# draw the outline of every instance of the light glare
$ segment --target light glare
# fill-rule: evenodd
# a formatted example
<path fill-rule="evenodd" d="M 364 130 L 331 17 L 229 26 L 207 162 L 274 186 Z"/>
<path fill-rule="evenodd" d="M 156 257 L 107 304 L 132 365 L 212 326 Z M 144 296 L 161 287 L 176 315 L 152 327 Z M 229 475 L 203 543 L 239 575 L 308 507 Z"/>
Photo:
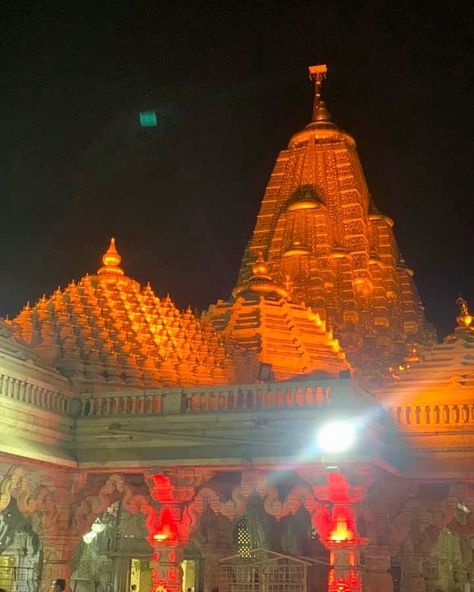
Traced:
<path fill-rule="evenodd" d="M 353 425 L 348 421 L 340 420 L 330 422 L 322 426 L 317 435 L 317 441 L 319 448 L 326 452 L 336 453 L 345 451 L 353 445 L 355 438 L 355 430 Z"/>

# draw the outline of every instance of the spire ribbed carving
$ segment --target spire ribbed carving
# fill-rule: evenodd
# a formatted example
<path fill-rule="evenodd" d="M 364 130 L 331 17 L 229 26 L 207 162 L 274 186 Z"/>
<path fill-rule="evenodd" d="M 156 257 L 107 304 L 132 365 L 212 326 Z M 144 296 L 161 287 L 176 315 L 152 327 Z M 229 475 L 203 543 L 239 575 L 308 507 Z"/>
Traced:
<path fill-rule="evenodd" d="M 348 354 L 359 367 L 377 358 L 387 365 L 390 360 L 404 359 L 404 342 L 425 342 L 432 337 L 425 322 L 423 308 L 413 281 L 413 272 L 406 265 L 400 255 L 393 232 L 393 221 L 379 212 L 371 199 L 353 138 L 332 123 L 321 96 L 321 84 L 327 70 L 325 66 L 310 67 L 310 76 L 316 86 L 312 122 L 290 139 L 288 148 L 280 152 L 264 195 L 254 232 L 244 255 L 237 285 L 239 289 L 249 281 L 249 265 L 261 251 L 267 262 L 269 273 L 276 283 L 292 282 L 292 299 L 309 305 L 332 325 Z"/>

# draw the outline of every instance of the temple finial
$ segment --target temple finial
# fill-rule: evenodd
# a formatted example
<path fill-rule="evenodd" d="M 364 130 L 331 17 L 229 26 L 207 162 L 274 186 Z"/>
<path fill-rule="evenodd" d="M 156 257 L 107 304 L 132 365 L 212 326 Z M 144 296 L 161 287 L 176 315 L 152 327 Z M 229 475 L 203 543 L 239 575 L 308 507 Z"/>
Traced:
<path fill-rule="evenodd" d="M 323 64 L 321 65 L 309 66 L 309 78 L 313 81 L 315 90 L 314 95 L 312 122 L 322 121 L 329 121 L 331 118 L 324 102 L 321 98 L 321 91 L 322 81 L 326 78 L 327 70 L 327 65 Z"/>
<path fill-rule="evenodd" d="M 460 309 L 460 313 L 456 320 L 460 327 L 469 328 L 473 322 L 473 318 L 469 311 L 467 302 L 464 298 L 460 297 L 456 300 L 456 303 Z"/>
<path fill-rule="evenodd" d="M 247 283 L 239 285 L 233 290 L 232 294 L 235 299 L 245 293 L 268 294 L 274 294 L 284 298 L 288 298 L 288 293 L 286 289 L 274 282 L 269 273 L 268 267 L 261 251 L 259 251 L 256 259 L 253 264 L 250 265 L 252 273 L 252 275 Z"/>
<path fill-rule="evenodd" d="M 255 262 L 251 267 L 252 271 L 254 277 L 268 277 L 268 268 L 261 251 L 259 251 L 257 258 Z"/>
<path fill-rule="evenodd" d="M 98 275 L 124 275 L 123 270 L 119 266 L 121 262 L 121 257 L 117 250 L 115 242 L 115 238 L 112 237 L 108 248 L 102 258 L 103 265 L 98 271 Z"/>

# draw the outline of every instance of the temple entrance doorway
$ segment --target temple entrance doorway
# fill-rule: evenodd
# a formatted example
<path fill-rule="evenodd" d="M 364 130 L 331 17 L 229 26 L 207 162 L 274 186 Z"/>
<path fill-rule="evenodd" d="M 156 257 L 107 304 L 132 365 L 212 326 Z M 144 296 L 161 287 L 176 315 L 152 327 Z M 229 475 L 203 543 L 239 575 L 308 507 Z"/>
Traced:
<path fill-rule="evenodd" d="M 203 561 L 201 553 L 198 546 L 192 542 L 185 549 L 183 555 L 183 561 L 181 562 L 182 576 L 182 592 L 202 592 L 204 580 Z"/>
<path fill-rule="evenodd" d="M 130 572 L 129 590 L 135 592 L 151 592 L 151 572 L 149 560 L 131 558 L 130 561 L 130 565 L 129 574 Z"/>

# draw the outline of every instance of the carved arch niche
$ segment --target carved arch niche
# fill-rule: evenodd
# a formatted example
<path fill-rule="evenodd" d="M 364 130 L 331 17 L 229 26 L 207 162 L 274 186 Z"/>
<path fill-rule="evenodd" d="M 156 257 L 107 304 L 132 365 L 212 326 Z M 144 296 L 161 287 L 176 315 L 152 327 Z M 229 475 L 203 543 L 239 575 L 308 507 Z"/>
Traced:
<path fill-rule="evenodd" d="M 41 472 L 19 465 L 2 466 L 3 470 L 0 474 L 0 554 L 11 558 L 2 567 L 2 581 L 7 582 L 15 573 L 17 578 L 24 580 L 28 589 L 35 590 L 39 587 L 43 569 L 43 557 L 42 538 L 44 533 L 53 529 L 58 518 L 55 490 L 45 483 L 47 476 Z M 8 573 L 9 569 L 10 565 L 12 573 Z"/>
<path fill-rule="evenodd" d="M 82 539 L 73 559 L 73 572 L 71 577 L 77 591 L 94 589 L 100 592 L 111 588 L 122 589 L 126 584 L 123 580 L 128 575 L 128 561 L 125 557 L 142 557 L 147 560 L 151 557 L 152 550 L 148 542 L 148 529 L 145 523 L 152 521 L 157 511 L 156 505 L 150 498 L 148 487 L 142 475 L 131 475 L 114 474 L 110 475 L 89 475 L 82 489 L 81 497 L 75 501 L 71 510 L 70 523 L 71 531 Z M 120 565 L 116 565 L 110 555 L 118 553 L 125 558 Z"/>
<path fill-rule="evenodd" d="M 88 532 L 97 518 L 115 504 L 119 502 L 125 510 L 133 514 L 140 512 L 145 516 L 145 521 L 152 520 L 157 511 L 157 507 L 151 498 L 144 478 L 140 475 L 131 475 L 113 474 L 108 476 L 98 475 L 89 475 L 86 483 L 82 490 L 80 498 L 72 504 L 70 519 L 70 527 L 74 533 L 82 536 Z"/>

